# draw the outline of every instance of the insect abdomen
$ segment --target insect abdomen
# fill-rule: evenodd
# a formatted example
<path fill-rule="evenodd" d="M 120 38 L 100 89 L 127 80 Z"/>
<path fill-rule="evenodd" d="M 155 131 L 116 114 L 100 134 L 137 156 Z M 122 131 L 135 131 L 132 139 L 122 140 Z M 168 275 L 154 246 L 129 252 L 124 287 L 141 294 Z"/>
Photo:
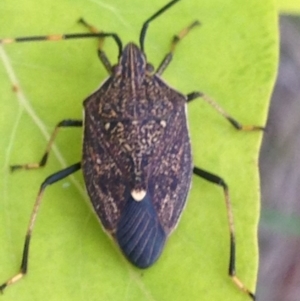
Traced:
<path fill-rule="evenodd" d="M 150 195 L 147 193 L 143 200 L 139 201 L 134 200 L 131 196 L 126 203 L 117 226 L 116 235 L 116 239 L 119 246 L 126 257 L 132 264 L 140 268 L 146 268 L 152 265 L 159 257 L 163 249 L 166 238 L 166 234 L 162 227 L 152 204 Z"/>

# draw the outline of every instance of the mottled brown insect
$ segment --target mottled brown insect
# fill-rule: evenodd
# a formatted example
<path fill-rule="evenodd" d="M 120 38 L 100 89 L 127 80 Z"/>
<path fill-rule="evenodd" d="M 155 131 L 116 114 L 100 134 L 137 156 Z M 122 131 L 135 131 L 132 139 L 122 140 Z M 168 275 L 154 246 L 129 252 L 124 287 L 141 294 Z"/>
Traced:
<path fill-rule="evenodd" d="M 160 254 L 166 238 L 174 228 L 182 211 L 190 185 L 192 170 L 191 150 L 185 112 L 186 97 L 168 86 L 161 80 L 159 76 L 147 70 L 147 64 L 145 56 L 137 46 L 131 43 L 123 50 L 119 63 L 113 70 L 111 75 L 98 91 L 84 101 L 85 115 L 83 153 L 82 167 L 87 188 L 94 207 L 105 229 L 115 238 L 125 255 L 132 263 L 141 268 L 145 268 L 154 263 Z"/>
<path fill-rule="evenodd" d="M 167 238 L 176 226 L 183 210 L 191 182 L 192 173 L 222 187 L 224 192 L 230 231 L 230 251 L 229 274 L 236 285 L 254 300 L 256 296 L 235 276 L 235 236 L 228 187 L 222 178 L 197 167 L 193 167 L 189 134 L 187 126 L 186 107 L 188 102 L 201 97 L 209 103 L 235 127 L 240 130 L 263 130 L 258 126 L 245 126 L 240 124 L 208 97 L 199 91 L 185 95 L 173 89 L 160 78 L 172 59 L 174 50 L 178 42 L 193 28 L 200 23 L 196 21 L 176 35 L 172 41 L 171 48 L 156 70 L 147 62 L 144 49 L 144 40 L 149 23 L 180 0 L 173 0 L 147 19 L 142 28 L 140 35 L 140 46 L 130 43 L 123 49 L 122 43 L 117 34 L 99 32 L 81 18 L 80 22 L 89 28 L 92 33 L 48 36 L 24 37 L 13 39 L 1 39 L 0 43 L 39 41 L 97 37 L 99 41 L 98 56 L 110 75 L 101 87 L 84 101 L 84 122 L 80 120 L 67 119 L 58 123 L 47 146 L 46 151 L 39 163 L 12 166 L 12 170 L 39 168 L 46 164 L 51 146 L 58 132 L 61 127 L 84 127 L 82 161 L 49 176 L 43 183 L 39 191 L 26 235 L 20 271 L 0 286 L 2 291 L 9 285 L 15 283 L 27 273 L 27 268 L 30 240 L 36 216 L 45 188 L 82 168 L 86 186 L 93 206 L 104 228 L 114 239 L 128 260 L 138 268 L 148 268 L 159 258 Z M 102 49 L 103 41 L 107 36 L 114 39 L 119 49 L 118 63 L 113 67 Z"/>

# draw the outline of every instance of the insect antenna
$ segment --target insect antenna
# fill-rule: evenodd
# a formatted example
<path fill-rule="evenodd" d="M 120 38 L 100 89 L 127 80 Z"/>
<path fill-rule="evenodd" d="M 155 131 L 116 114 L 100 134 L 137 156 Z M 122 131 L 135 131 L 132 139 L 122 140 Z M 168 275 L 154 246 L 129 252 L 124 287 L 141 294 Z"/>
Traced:
<path fill-rule="evenodd" d="M 144 42 L 146 33 L 150 22 L 157 18 L 158 17 L 162 14 L 172 6 L 181 0 L 173 0 L 167 4 L 159 10 L 153 15 L 145 21 L 142 27 L 139 40 L 140 44 L 140 48 L 144 53 Z"/>

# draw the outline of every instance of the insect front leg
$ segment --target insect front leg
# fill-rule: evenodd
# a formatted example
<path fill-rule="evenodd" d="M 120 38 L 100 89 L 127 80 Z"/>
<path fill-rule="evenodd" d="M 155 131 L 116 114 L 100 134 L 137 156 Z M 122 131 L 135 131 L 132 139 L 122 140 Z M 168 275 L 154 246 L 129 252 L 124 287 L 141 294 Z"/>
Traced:
<path fill-rule="evenodd" d="M 112 74 L 112 66 L 106 54 L 102 49 L 104 44 L 104 37 L 99 37 L 98 52 L 98 56 L 100 60 L 109 74 Z M 95 27 L 88 23 L 82 18 L 78 20 L 78 22 L 85 26 L 87 28 L 88 28 L 91 33 L 96 33 L 94 34 L 101 33 L 103 32 L 101 31 L 100 31 Z"/>
<path fill-rule="evenodd" d="M 190 30 L 199 25 L 200 25 L 200 22 L 196 20 L 187 27 L 182 30 L 181 32 L 174 36 L 172 41 L 171 44 L 170 50 L 165 56 L 157 69 L 155 73 L 158 75 L 161 75 L 168 66 L 170 63 L 173 57 L 173 54 L 177 45 L 190 31 Z"/>
<path fill-rule="evenodd" d="M 48 143 L 45 151 L 41 159 L 38 163 L 31 163 L 20 165 L 13 165 L 10 167 L 12 172 L 18 169 L 35 169 L 40 168 L 46 165 L 48 158 L 50 150 L 59 131 L 61 127 L 82 127 L 83 123 L 82 120 L 80 120 L 66 119 L 59 122 L 56 126 L 52 134 Z"/>
<path fill-rule="evenodd" d="M 189 93 L 187 96 L 187 102 L 189 102 L 197 98 L 201 98 L 207 102 L 209 104 L 220 114 L 224 117 L 230 122 L 232 126 L 238 130 L 247 131 L 252 131 L 265 130 L 265 128 L 261 126 L 251 125 L 244 125 L 239 122 L 231 116 L 210 97 L 201 92 L 196 91 L 196 92 Z"/>
<path fill-rule="evenodd" d="M 81 163 L 79 162 L 68 167 L 53 174 L 46 178 L 44 182 L 41 185 L 34 205 L 30 219 L 25 238 L 22 257 L 21 264 L 19 272 L 9 279 L 4 283 L 0 285 L 0 293 L 8 286 L 15 283 L 21 279 L 26 275 L 28 268 L 28 261 L 30 242 L 38 211 L 39 207 L 40 207 L 44 191 L 46 187 L 60 180 L 61 180 L 77 171 L 81 168 Z"/>
<path fill-rule="evenodd" d="M 230 249 L 229 266 L 229 270 L 228 274 L 238 288 L 250 296 L 255 301 L 255 296 L 244 284 L 236 275 L 236 269 L 235 265 L 236 261 L 236 252 L 235 233 L 234 220 L 232 211 L 232 207 L 228 187 L 224 180 L 220 177 L 197 167 L 193 167 L 193 173 L 198 176 L 212 183 L 220 186 L 223 188 L 227 213 L 228 222 L 230 234 Z"/>

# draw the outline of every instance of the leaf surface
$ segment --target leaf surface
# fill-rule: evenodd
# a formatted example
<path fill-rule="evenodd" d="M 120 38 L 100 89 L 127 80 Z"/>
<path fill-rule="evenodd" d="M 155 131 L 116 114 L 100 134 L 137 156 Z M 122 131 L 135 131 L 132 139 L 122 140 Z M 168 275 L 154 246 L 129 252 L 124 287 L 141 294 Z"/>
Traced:
<path fill-rule="evenodd" d="M 285 0 L 287 1 L 281 0 L 277 0 L 277 2 L 279 10 L 280 13 L 289 14 L 298 14 L 299 16 L 300 10 L 300 2 L 297 0 Z"/>
<path fill-rule="evenodd" d="M 231 300 L 250 300 L 238 290 L 227 275 L 229 258 L 229 237 L 224 200 L 222 189 L 195 177 L 185 210 L 176 230 L 170 238 L 160 259 L 154 266 L 146 270 L 138 270 L 127 263 L 114 244 L 103 232 L 88 203 L 81 172 L 50 187 L 46 191 L 33 234 L 29 262 L 29 272 L 25 279 L 5 291 L 4 300 L 51 300 L 132 300 L 180 301 L 184 299 L 192 301 Z M 52 43 L 30 43 L 6 45 L 1 51 L 0 78 L 1 99 L 0 132 L 1 137 L 0 160 L 1 164 L 0 237 L 0 280 L 4 281 L 18 271 L 24 236 L 31 211 L 40 183 L 50 174 L 81 159 L 81 129 L 65 129 L 59 133 L 48 165 L 42 170 L 9 173 L 9 165 L 39 161 L 50 134 L 59 120 L 67 118 L 81 118 L 82 102 L 107 76 L 96 55 L 97 40 L 81 40 Z M 168 83 L 183 93 L 199 90 L 209 95 L 242 123 L 265 125 L 270 95 L 276 74 L 278 50 L 277 11 L 272 1 L 245 0 L 204 1 L 181 1 L 149 26 L 145 47 L 148 59 L 156 67 L 168 50 L 171 37 L 196 19 L 201 20 L 202 26 L 193 30 L 178 46 L 172 63 L 162 76 Z M 237 274 L 254 291 L 258 265 L 257 226 L 259 215 L 259 183 L 257 161 L 262 134 L 237 132 L 208 105 L 200 99 L 192 102 L 187 109 L 195 164 L 224 178 L 230 187 L 237 238 Z M 86 1 L 81 0 L 39 1 L 26 0 L 20 1 L 13 0 L 0 2 L 0 37 L 9 37 L 59 33 L 86 32 L 76 21 L 82 16 L 101 30 L 118 33 L 124 44 L 130 41 L 137 42 L 142 23 L 166 2 L 157 0 L 142 2 L 138 0 Z M 113 40 L 106 39 L 105 50 L 112 62 L 116 63 L 117 50 Z M 13 84 L 18 84 L 19 93 L 11 91 Z"/>

